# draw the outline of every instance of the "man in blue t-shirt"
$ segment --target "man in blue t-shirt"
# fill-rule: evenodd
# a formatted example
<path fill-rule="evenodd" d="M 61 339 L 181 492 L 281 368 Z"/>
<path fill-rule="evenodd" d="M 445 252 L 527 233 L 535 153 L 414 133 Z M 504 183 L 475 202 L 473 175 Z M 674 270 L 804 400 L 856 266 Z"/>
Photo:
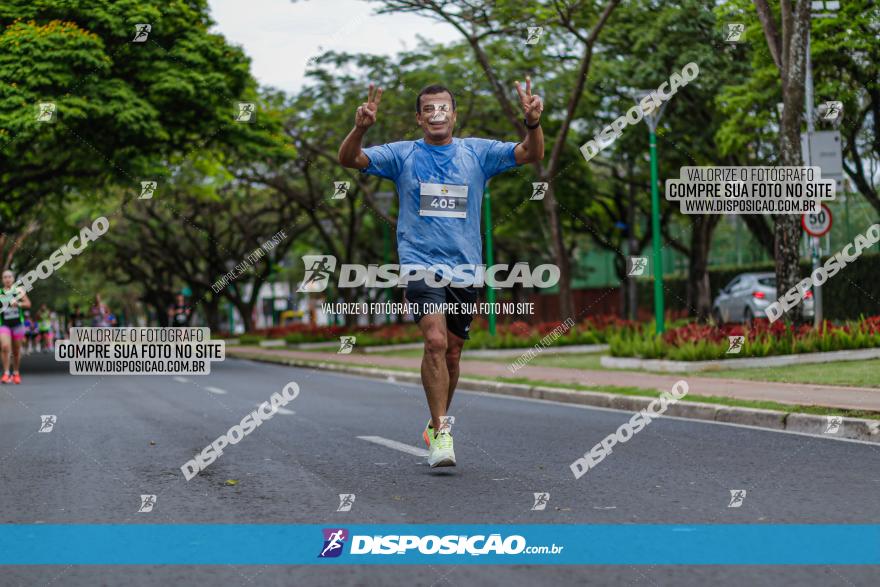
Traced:
<path fill-rule="evenodd" d="M 399 197 L 397 236 L 401 275 L 416 273 L 417 279 L 406 279 L 406 300 L 416 306 L 415 317 L 426 341 L 421 372 L 431 418 L 423 433 L 429 452 L 428 462 L 431 467 L 456 465 L 449 418 L 447 414 L 458 378 L 460 355 L 473 315 L 454 311 L 434 313 L 428 307 L 444 304 L 471 304 L 477 301 L 482 257 L 480 226 L 483 191 L 490 178 L 515 166 L 540 161 L 545 153 L 540 121 L 543 105 L 541 98 L 531 93 L 531 81 L 527 76 L 524 90 L 517 81 L 516 88 L 524 115 L 525 138 L 518 143 L 475 138 L 452 138 L 457 115 L 455 98 L 449 89 L 440 85 L 429 85 L 416 98 L 416 120 L 425 135 L 422 139 L 362 148 L 362 140 L 368 128 L 374 124 L 383 90 L 370 84 L 367 101 L 358 107 L 354 127 L 340 146 L 338 157 L 341 165 L 395 181 Z"/>

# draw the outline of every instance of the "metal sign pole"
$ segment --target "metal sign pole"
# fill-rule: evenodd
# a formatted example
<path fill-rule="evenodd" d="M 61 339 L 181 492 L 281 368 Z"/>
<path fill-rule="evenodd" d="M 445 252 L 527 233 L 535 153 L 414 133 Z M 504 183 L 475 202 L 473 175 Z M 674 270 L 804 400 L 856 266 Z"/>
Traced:
<path fill-rule="evenodd" d="M 494 254 L 492 234 L 492 224 L 490 190 L 486 187 L 483 204 L 485 224 L 485 234 L 486 246 L 487 266 L 490 267 L 494 264 Z M 493 337 L 496 333 L 496 317 L 494 309 L 494 305 L 496 297 L 495 289 L 487 283 L 486 288 L 487 303 L 489 304 L 488 321 L 489 332 Z"/>
<path fill-rule="evenodd" d="M 817 284 L 813 284 L 814 296 L 814 326 L 818 328 L 822 325 L 823 319 L 822 294 L 822 287 Z M 813 272 L 820 267 L 820 237 L 812 237 L 812 266 Z"/>
<path fill-rule="evenodd" d="M 377 221 L 381 223 L 381 229 L 383 241 L 383 263 L 387 265 L 391 263 L 392 259 L 391 244 L 391 226 L 381 218 L 377 218 Z M 375 193 L 374 197 L 378 206 L 380 211 L 387 216 L 390 214 L 393 199 L 395 196 L 395 192 L 385 191 Z M 393 299 L 393 294 L 391 288 L 385 288 L 385 300 L 389 308 Z M 391 313 L 385 312 L 385 324 L 391 324 Z"/>

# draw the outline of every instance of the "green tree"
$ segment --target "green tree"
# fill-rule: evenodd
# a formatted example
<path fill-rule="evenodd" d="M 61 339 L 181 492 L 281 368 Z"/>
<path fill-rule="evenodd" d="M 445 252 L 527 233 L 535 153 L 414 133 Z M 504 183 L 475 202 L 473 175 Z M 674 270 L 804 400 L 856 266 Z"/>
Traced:
<path fill-rule="evenodd" d="M 172 155 L 234 139 L 228 131 L 234 101 L 254 91 L 248 61 L 240 49 L 230 46 L 222 36 L 210 33 L 207 0 L 119 0 L 59 1 L 8 0 L 0 6 L 0 109 L 0 180 L 5 188 L 0 210 L 0 232 L 17 234 L 34 216 L 71 197 L 91 197 L 95 191 L 114 184 L 136 191 L 141 180 L 165 175 Z M 55 104 L 50 123 L 37 120 L 40 103 Z M 145 41 L 134 43 L 136 23 L 153 27 Z"/>
<path fill-rule="evenodd" d="M 547 27 L 547 39 L 539 42 L 529 59 L 532 71 L 539 63 L 546 64 L 561 53 L 564 57 L 555 61 L 561 66 L 556 69 L 542 67 L 540 76 L 535 76 L 547 104 L 566 104 L 552 115 L 545 112 L 543 123 L 548 154 L 546 160 L 533 165 L 539 180 L 549 183 L 543 202 L 550 232 L 550 241 L 555 261 L 560 270 L 560 312 L 563 317 L 576 316 L 571 289 L 571 267 L 569 251 L 564 240 L 560 210 L 554 191 L 553 181 L 562 169 L 563 153 L 569 146 L 568 139 L 584 90 L 600 35 L 618 4 L 619 0 L 566 3 L 552 1 L 525 3 L 514 0 L 501 0 L 491 3 L 463 3 L 450 0 L 379 0 L 382 5 L 380 12 L 410 12 L 448 23 L 458 31 L 472 51 L 473 57 L 485 77 L 489 90 L 496 100 L 507 123 L 521 137 L 526 134 L 521 115 L 511 92 L 514 80 L 523 79 L 528 70 L 516 74 L 511 78 L 503 78 L 499 71 L 500 62 L 522 62 L 521 53 L 529 26 Z"/>
<path fill-rule="evenodd" d="M 813 67 L 816 104 L 835 99 L 843 103 L 843 116 L 837 122 L 843 141 L 844 169 L 861 195 L 880 213 L 880 198 L 878 194 L 876 166 L 880 160 L 880 41 L 880 4 L 870 0 L 852 0 L 842 3 L 834 18 L 814 19 L 811 38 L 811 56 Z"/>

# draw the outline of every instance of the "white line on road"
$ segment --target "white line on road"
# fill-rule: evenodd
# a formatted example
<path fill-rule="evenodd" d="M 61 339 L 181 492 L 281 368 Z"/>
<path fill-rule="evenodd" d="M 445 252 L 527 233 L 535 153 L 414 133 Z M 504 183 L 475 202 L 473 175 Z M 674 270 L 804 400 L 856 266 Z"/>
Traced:
<path fill-rule="evenodd" d="M 427 450 L 416 447 L 378 436 L 359 436 L 356 438 L 377 444 L 416 456 L 427 458 L 429 454 Z"/>
<path fill-rule="evenodd" d="M 276 411 L 278 413 L 284 415 L 294 415 L 295 413 L 294 411 L 286 409 L 286 408 L 279 407 Z M 256 404 L 255 407 L 260 407 L 264 404 L 260 403 L 262 404 Z"/>
<path fill-rule="evenodd" d="M 187 383 L 190 381 L 189 380 L 183 377 L 178 376 L 174 376 L 173 379 L 178 382 L 181 383 Z"/>
<path fill-rule="evenodd" d="M 219 395 L 223 395 L 227 394 L 227 391 L 223 389 L 216 387 L 210 386 L 206 386 L 205 389 L 210 392 Z"/>

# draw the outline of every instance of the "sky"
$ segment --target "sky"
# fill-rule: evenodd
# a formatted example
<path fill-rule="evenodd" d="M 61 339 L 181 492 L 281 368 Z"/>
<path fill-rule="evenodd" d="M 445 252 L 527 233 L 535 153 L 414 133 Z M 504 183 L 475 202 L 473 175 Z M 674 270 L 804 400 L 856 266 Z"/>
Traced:
<path fill-rule="evenodd" d="M 209 0 L 212 18 L 217 23 L 211 31 L 223 34 L 231 43 L 241 46 L 252 61 L 251 71 L 260 84 L 292 92 L 299 90 L 306 83 L 305 72 L 307 61 L 325 50 L 333 50 L 391 55 L 416 46 L 418 35 L 440 42 L 461 40 L 459 33 L 446 23 L 438 23 L 425 17 L 408 14 L 378 15 L 373 14 L 378 5 L 360 0 L 301 0 L 294 2 L 287 0 Z"/>

